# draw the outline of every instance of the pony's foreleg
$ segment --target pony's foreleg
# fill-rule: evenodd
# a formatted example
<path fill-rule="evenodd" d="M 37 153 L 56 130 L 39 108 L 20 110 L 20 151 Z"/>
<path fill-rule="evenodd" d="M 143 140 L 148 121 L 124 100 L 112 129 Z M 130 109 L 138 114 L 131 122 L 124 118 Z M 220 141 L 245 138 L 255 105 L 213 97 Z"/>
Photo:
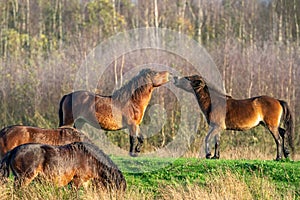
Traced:
<path fill-rule="evenodd" d="M 144 140 L 144 138 L 140 131 L 139 126 L 137 126 L 136 130 L 137 140 L 138 138 L 138 143 L 135 148 L 135 150 L 138 154 L 141 150 L 141 148 L 143 144 Z"/>
<path fill-rule="evenodd" d="M 208 158 L 208 160 L 211 156 L 210 148 L 210 144 L 209 143 L 212 136 L 216 136 L 214 137 L 215 141 L 215 156 L 214 154 L 213 158 L 219 158 L 219 138 L 218 133 L 219 129 L 218 128 L 214 126 L 210 126 L 210 128 L 208 134 L 206 135 L 205 142 L 205 148 L 206 158 Z"/>
<path fill-rule="evenodd" d="M 130 156 L 135 157 L 138 155 L 134 153 L 134 149 L 135 143 L 137 137 L 138 131 L 138 126 L 134 125 L 133 125 L 129 127 L 130 139 L 130 148 L 129 152 Z M 140 144 L 137 144 L 136 149 L 137 147 Z"/>
<path fill-rule="evenodd" d="M 133 152 L 135 143 L 136 137 L 135 135 L 131 135 L 131 133 L 129 137 L 130 141 L 130 144 L 129 155 L 133 157 L 134 157 L 138 156 Z"/>

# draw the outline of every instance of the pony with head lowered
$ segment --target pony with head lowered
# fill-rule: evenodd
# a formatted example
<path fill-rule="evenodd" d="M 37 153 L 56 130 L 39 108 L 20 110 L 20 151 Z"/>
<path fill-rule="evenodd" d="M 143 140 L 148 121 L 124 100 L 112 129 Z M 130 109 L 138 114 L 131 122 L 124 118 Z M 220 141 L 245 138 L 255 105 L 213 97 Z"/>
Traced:
<path fill-rule="evenodd" d="M 37 127 L 29 126 L 17 125 L 10 126 L 3 128 L 0 132 L 0 158 L 2 158 L 6 152 L 10 151 L 15 147 L 22 144 L 29 143 L 39 143 L 53 145 L 61 145 L 68 144 L 74 142 L 91 142 L 87 136 L 83 133 L 76 129 L 72 127 L 62 127 L 54 129 L 46 129 Z"/>
<path fill-rule="evenodd" d="M 102 152 L 98 147 L 90 143 L 77 142 L 60 146 L 55 146 L 43 144 L 35 144 L 31 143 L 18 146 L 6 154 L 2 160 L 0 166 L 0 179 L 1 183 L 6 183 L 11 170 L 15 178 L 14 183 L 16 188 L 27 186 L 38 176 L 44 180 L 49 181 L 59 187 L 72 183 L 77 188 L 91 180 L 93 185 L 98 188 L 104 190 L 119 190 L 124 191 L 126 188 L 126 181 L 122 173 L 109 157 Z"/>
<path fill-rule="evenodd" d="M 285 146 L 285 135 L 287 135 L 288 142 L 292 151 L 292 156 L 294 153 L 294 140 L 293 119 L 288 104 L 284 101 L 267 96 L 259 96 L 246 99 L 235 99 L 230 96 L 224 94 L 213 87 L 210 87 L 207 83 L 204 78 L 198 75 L 194 75 L 181 78 L 174 77 L 174 84 L 178 87 L 194 94 L 209 126 L 209 130 L 205 140 L 205 148 L 206 158 L 211 158 L 209 143 L 210 138 L 213 137 L 215 141 L 215 152 L 213 158 L 218 159 L 220 156 L 219 150 L 220 140 L 220 131 L 225 130 L 236 130 L 240 131 L 247 130 L 262 124 L 269 130 L 275 140 L 277 152 L 276 160 L 282 159 L 282 151 L 285 157 L 289 157 L 289 151 Z M 282 120 L 285 128 L 286 129 L 281 128 L 280 124 Z"/>
<path fill-rule="evenodd" d="M 76 91 L 62 97 L 59 108 L 59 117 L 60 121 L 59 126 L 75 125 L 76 127 L 80 129 L 83 123 L 87 122 L 89 124 L 97 128 L 98 127 L 105 130 L 113 131 L 128 128 L 130 135 L 130 147 L 129 154 L 132 156 L 136 156 L 140 152 L 143 141 L 143 135 L 140 133 L 139 126 L 142 121 L 145 110 L 149 103 L 154 89 L 168 82 L 170 74 L 168 71 L 156 71 L 149 69 L 143 69 L 126 84 L 116 91 L 110 96 L 103 96 L 86 91 Z M 138 139 L 138 144 L 134 147 L 136 138 Z"/>

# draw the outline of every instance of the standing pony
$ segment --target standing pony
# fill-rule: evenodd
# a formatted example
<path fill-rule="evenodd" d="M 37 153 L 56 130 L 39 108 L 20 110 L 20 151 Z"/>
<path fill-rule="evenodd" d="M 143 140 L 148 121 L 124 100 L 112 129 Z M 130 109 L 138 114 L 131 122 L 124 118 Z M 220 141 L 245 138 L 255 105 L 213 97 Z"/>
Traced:
<path fill-rule="evenodd" d="M 270 131 L 275 141 L 277 150 L 276 160 L 282 159 L 282 150 L 285 157 L 289 157 L 289 152 L 287 148 L 285 148 L 285 133 L 288 137 L 288 141 L 292 151 L 292 156 L 294 153 L 294 143 L 293 139 L 294 135 L 293 126 L 293 119 L 289 108 L 286 102 L 267 96 L 260 96 L 247 99 L 237 100 L 229 96 L 224 94 L 213 88 L 208 86 L 205 80 L 200 75 L 192 75 L 194 76 L 189 76 L 179 79 L 175 76 L 174 80 L 175 80 L 174 84 L 178 87 L 194 94 L 196 97 L 199 104 L 200 108 L 204 114 L 209 125 L 209 130 L 205 140 L 205 146 L 206 158 L 210 158 L 211 154 L 209 144 L 209 139 L 214 136 L 215 142 L 215 152 L 213 158 L 218 159 L 220 156 L 219 150 L 220 136 L 219 132 L 222 130 L 238 130 L 240 131 L 247 130 L 262 124 Z M 280 125 L 281 119 L 284 123 L 285 129 L 281 128 Z M 281 144 L 283 148 L 279 148 Z"/>
<path fill-rule="evenodd" d="M 29 143 L 39 143 L 53 145 L 61 145 L 68 144 L 74 142 L 91 142 L 87 136 L 74 128 L 70 127 L 63 127 L 55 129 L 45 129 L 37 127 L 17 125 L 6 127 L 0 131 L 0 158 L 2 158 L 7 151 L 11 150 L 15 147 L 22 144 Z"/>
<path fill-rule="evenodd" d="M 6 182 L 11 170 L 15 178 L 14 182 L 16 187 L 28 186 L 32 180 L 39 175 L 46 180 L 51 182 L 60 187 L 72 182 L 77 189 L 84 183 L 90 180 L 94 183 L 96 187 L 103 189 L 109 189 L 126 190 L 126 181 L 122 173 L 109 157 L 102 152 L 97 146 L 89 143 L 76 142 L 61 146 L 54 146 L 42 144 L 32 144 L 32 143 L 20 145 L 7 153 L 2 160 L 0 166 L 0 180 L 2 183 Z"/>
<path fill-rule="evenodd" d="M 102 96 L 86 91 L 76 91 L 62 97 L 60 103 L 59 112 L 60 126 L 72 125 L 76 123 L 77 128 L 80 128 L 76 122 L 87 123 L 97 128 L 99 126 L 105 130 L 113 131 L 128 128 L 130 135 L 130 148 L 129 152 L 131 156 L 136 156 L 140 151 L 143 141 L 143 137 L 139 129 L 139 125 L 142 121 L 145 110 L 150 101 L 153 90 L 169 81 L 169 72 L 165 71 L 158 72 L 150 69 L 142 69 L 138 75 L 133 78 L 126 84 L 118 90 L 117 90 L 110 96 Z M 138 143 L 135 148 L 135 153 L 134 152 L 135 138 L 138 137 Z"/>

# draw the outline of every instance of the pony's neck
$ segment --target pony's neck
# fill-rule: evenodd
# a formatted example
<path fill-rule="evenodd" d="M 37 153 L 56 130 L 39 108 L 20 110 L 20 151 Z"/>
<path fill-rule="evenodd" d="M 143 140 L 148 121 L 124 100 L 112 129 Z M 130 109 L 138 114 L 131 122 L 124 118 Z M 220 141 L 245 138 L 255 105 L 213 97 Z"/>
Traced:
<path fill-rule="evenodd" d="M 198 103 L 200 107 L 200 108 L 205 116 L 208 124 L 210 123 L 209 114 L 211 110 L 211 100 L 207 85 L 203 87 L 199 88 L 194 88 L 195 95 L 197 99 Z"/>
<path fill-rule="evenodd" d="M 153 88 L 152 84 L 146 84 L 141 86 L 135 90 L 133 95 L 132 96 L 132 102 L 138 103 L 143 105 L 148 105 L 149 100 L 150 101 L 152 93 L 154 88 Z"/>

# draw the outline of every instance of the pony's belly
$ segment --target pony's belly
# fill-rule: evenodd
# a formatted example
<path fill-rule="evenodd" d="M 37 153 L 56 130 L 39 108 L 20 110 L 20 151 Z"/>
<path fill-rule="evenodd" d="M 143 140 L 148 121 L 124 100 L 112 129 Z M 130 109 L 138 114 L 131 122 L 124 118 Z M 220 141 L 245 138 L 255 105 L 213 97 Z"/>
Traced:
<path fill-rule="evenodd" d="M 102 129 L 110 131 L 114 131 L 118 130 L 123 129 L 123 126 L 117 123 L 113 122 L 106 122 L 108 121 L 99 123 L 99 125 L 101 128 Z"/>
<path fill-rule="evenodd" d="M 116 112 L 105 112 L 107 113 L 101 112 L 103 113 L 97 113 L 96 116 L 99 126 L 100 124 L 101 129 L 114 131 L 115 130 L 119 130 L 123 128 L 122 119 L 122 115 L 120 113 Z"/>
<path fill-rule="evenodd" d="M 248 130 L 259 125 L 261 121 L 260 117 L 246 117 L 242 118 L 235 118 L 235 120 L 226 120 L 226 129 L 231 130 L 239 130 L 241 131 Z"/>

